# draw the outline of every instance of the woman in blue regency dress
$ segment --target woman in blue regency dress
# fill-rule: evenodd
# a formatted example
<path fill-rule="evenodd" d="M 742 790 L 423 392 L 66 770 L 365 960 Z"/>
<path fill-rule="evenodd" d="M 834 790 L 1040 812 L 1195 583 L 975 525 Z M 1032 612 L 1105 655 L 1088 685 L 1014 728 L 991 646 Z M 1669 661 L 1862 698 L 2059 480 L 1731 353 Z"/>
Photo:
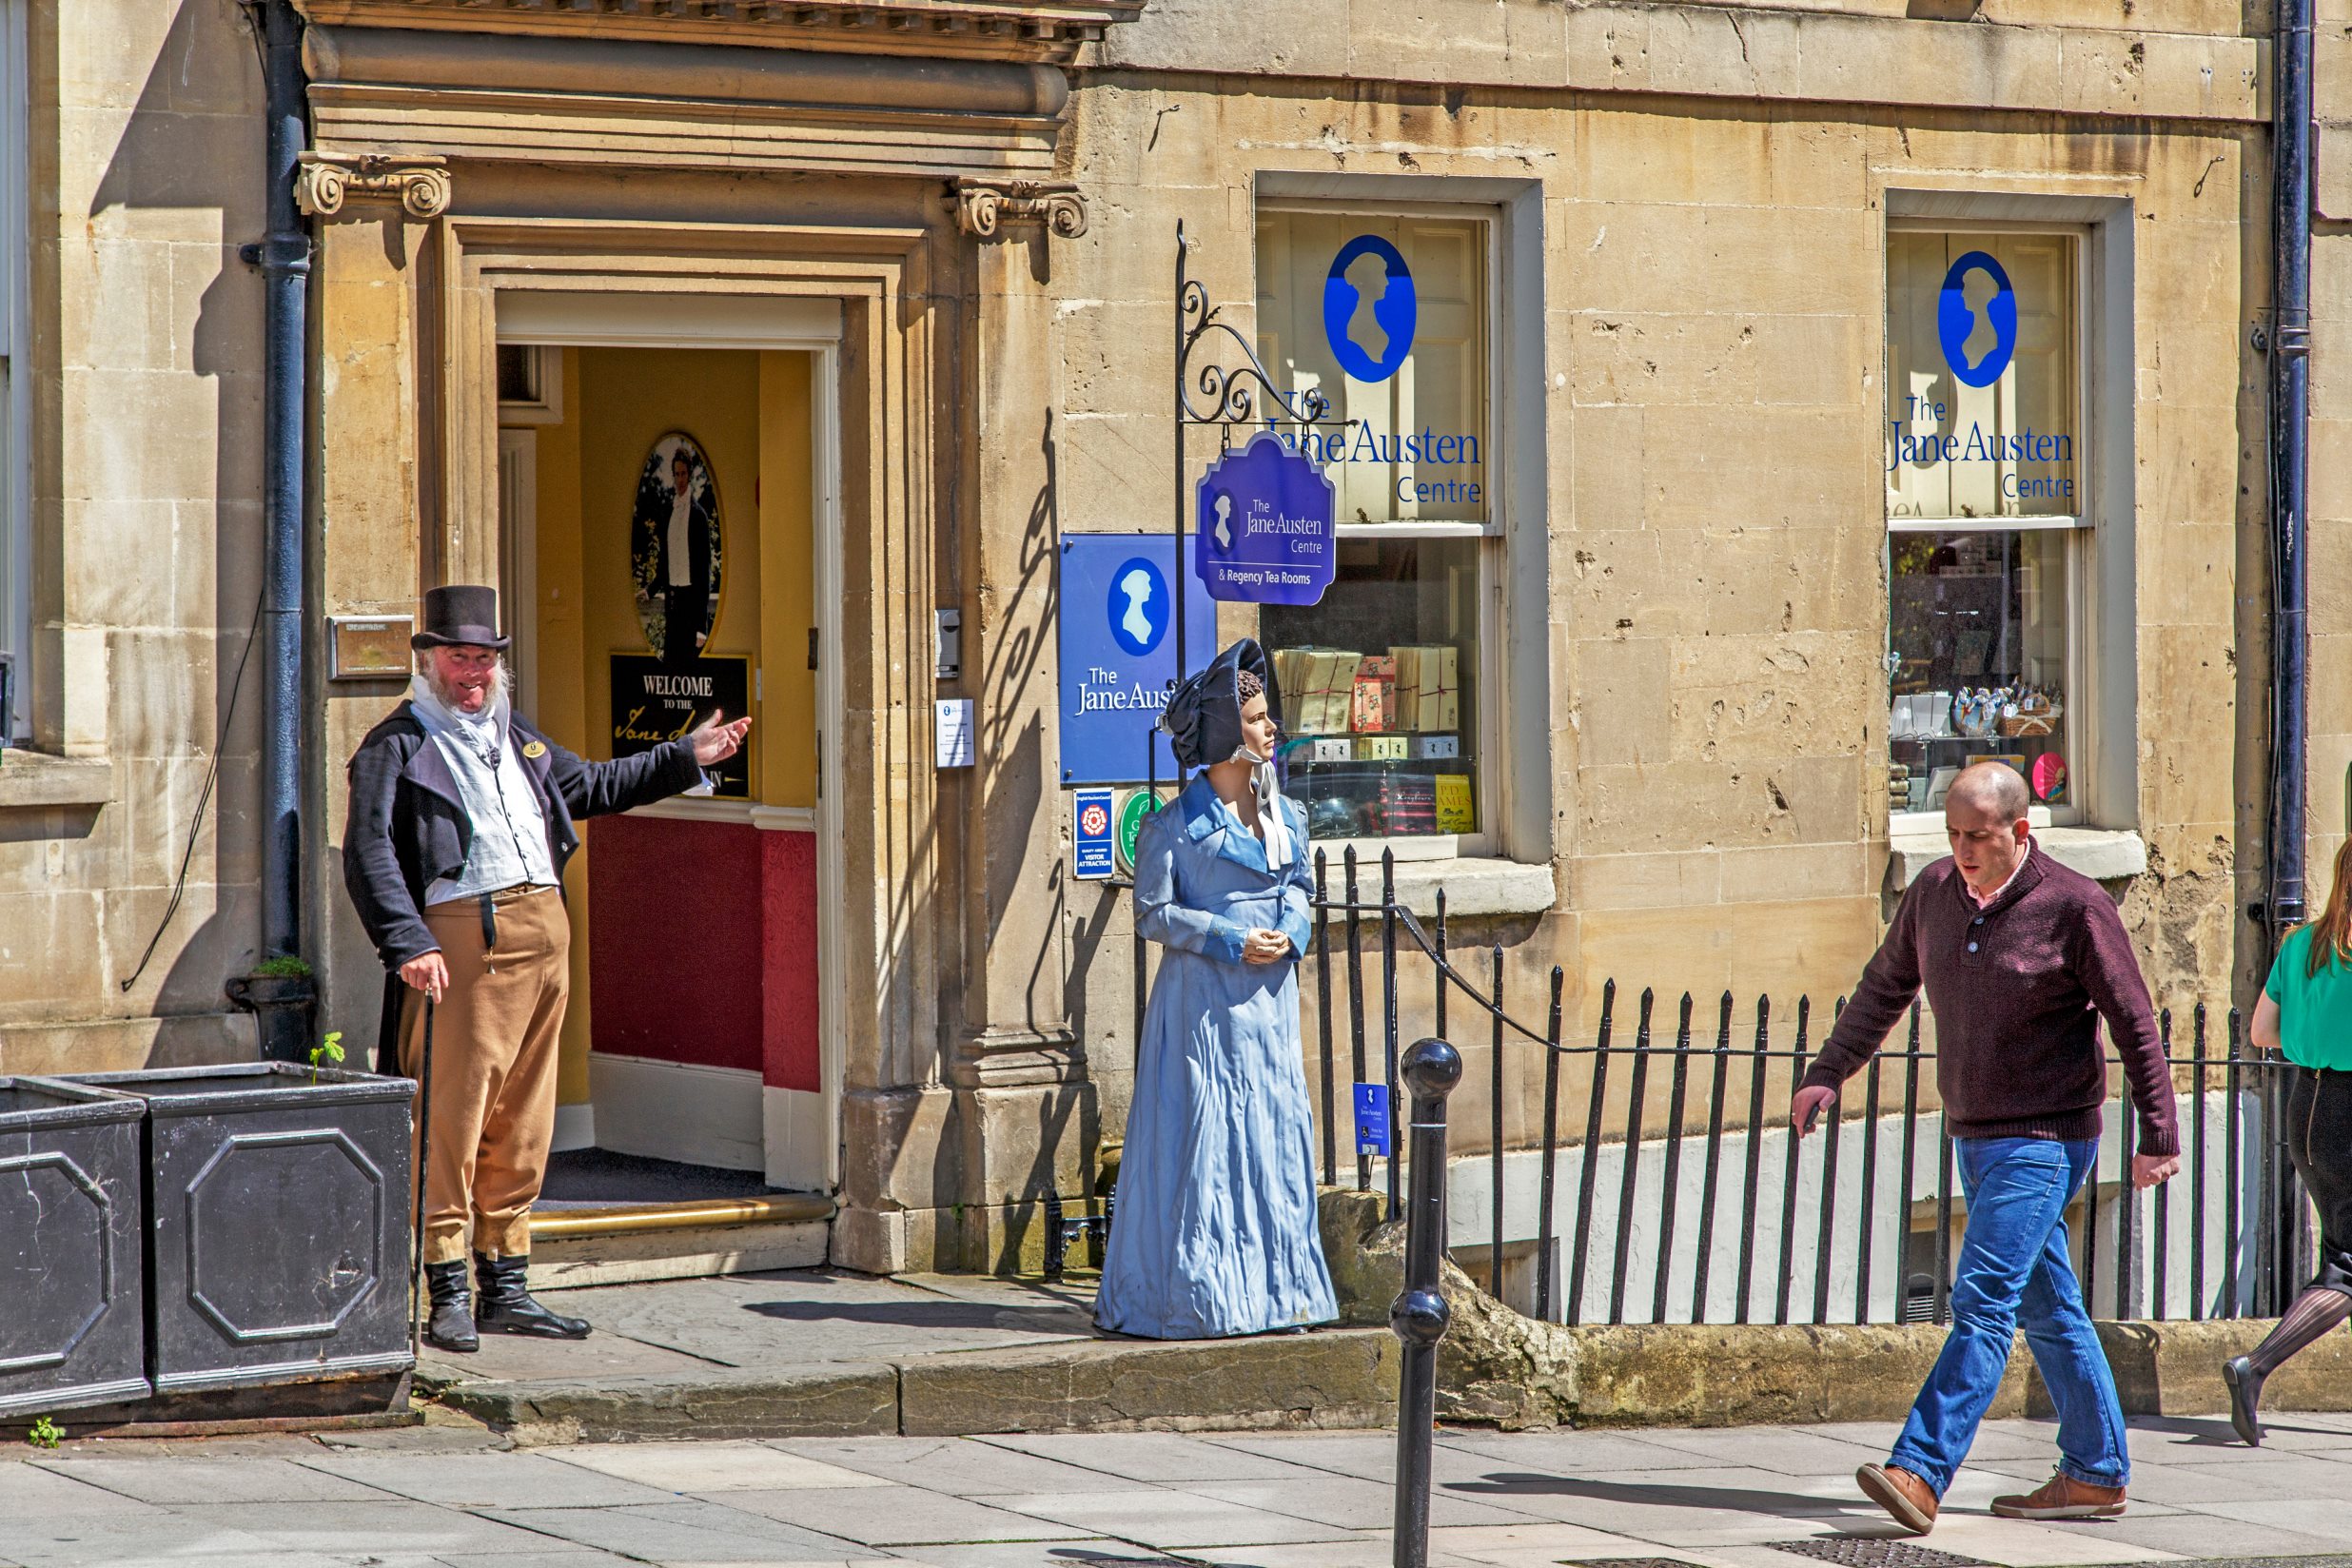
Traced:
<path fill-rule="evenodd" d="M 1310 933 L 1305 817 L 1278 791 L 1272 764 L 1282 700 L 1262 650 L 1245 638 L 1172 693 L 1161 722 L 1182 765 L 1201 770 L 1171 806 L 1147 818 L 1137 839 L 1134 896 L 1138 931 L 1165 951 L 1147 1006 L 1111 1233 L 1095 1314 L 1102 1329 L 1162 1340 L 1222 1337 L 1305 1327 L 1336 1318 L 1335 1296 L 1319 1240 L 1314 1128 L 1303 1065 L 1296 966 Z"/>

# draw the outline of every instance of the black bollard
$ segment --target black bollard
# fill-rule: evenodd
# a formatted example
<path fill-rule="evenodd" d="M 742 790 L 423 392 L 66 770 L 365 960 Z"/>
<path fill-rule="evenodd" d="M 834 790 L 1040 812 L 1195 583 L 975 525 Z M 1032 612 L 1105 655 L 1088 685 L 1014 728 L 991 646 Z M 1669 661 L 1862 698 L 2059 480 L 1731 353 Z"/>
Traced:
<path fill-rule="evenodd" d="M 1437 1347 L 1448 1325 L 1449 1309 L 1441 1290 L 1441 1264 L 1445 1252 L 1446 1100 L 1463 1075 L 1460 1053 L 1443 1039 L 1423 1038 L 1405 1050 L 1399 1074 L 1411 1095 L 1409 1132 L 1409 1195 L 1406 1205 L 1407 1239 L 1403 1289 L 1390 1308 L 1390 1327 L 1402 1343 L 1393 1543 L 1394 1568 L 1427 1568 L 1431 1489 Z"/>

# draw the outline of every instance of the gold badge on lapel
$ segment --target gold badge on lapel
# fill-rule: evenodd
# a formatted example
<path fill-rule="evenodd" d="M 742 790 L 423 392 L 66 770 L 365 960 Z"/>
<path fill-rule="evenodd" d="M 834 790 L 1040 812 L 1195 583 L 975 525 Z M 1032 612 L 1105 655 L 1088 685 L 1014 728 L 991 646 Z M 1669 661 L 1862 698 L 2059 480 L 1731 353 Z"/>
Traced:
<path fill-rule="evenodd" d="M 546 755 L 547 746 L 539 741 L 534 740 L 526 743 L 522 750 L 522 754 L 526 758 L 537 759 Z"/>

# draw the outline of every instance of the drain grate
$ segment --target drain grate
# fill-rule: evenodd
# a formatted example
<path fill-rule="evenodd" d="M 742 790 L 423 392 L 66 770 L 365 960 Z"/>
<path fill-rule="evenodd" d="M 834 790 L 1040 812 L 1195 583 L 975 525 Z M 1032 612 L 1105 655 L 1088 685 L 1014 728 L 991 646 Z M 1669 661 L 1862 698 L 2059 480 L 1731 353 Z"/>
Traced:
<path fill-rule="evenodd" d="M 1994 1568 L 1982 1560 L 1897 1539 L 1845 1537 L 1771 1543 L 1776 1550 L 1852 1568 Z"/>

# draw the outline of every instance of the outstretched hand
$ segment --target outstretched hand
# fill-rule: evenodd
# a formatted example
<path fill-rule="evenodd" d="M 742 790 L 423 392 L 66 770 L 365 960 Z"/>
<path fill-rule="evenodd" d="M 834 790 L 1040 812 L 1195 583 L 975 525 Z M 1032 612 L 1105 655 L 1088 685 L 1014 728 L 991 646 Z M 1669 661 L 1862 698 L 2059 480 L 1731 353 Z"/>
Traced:
<path fill-rule="evenodd" d="M 748 716 L 726 722 L 721 722 L 721 715 L 716 712 L 689 734 L 688 739 L 697 765 L 707 767 L 725 760 L 740 750 L 753 721 Z"/>

